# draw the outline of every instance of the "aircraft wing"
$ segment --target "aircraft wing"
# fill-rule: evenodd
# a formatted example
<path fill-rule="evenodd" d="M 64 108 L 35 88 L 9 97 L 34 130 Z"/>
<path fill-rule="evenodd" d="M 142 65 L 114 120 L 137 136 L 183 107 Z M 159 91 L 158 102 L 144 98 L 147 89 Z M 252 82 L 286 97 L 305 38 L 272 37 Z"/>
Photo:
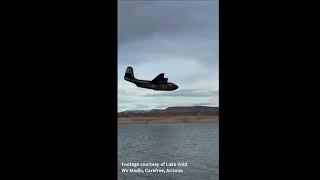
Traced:
<path fill-rule="evenodd" d="M 159 74 L 156 78 L 155 78 L 151 81 L 154 82 L 158 82 L 163 81 L 167 81 L 167 78 L 164 78 L 164 73 Z"/>

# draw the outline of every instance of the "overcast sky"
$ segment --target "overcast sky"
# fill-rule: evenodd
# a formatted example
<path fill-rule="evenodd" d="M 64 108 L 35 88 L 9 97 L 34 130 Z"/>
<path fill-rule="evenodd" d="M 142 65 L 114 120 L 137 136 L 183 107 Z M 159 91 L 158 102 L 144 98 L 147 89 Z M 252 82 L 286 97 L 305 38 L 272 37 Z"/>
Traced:
<path fill-rule="evenodd" d="M 143 109 L 164 108 L 171 106 L 187 106 L 198 105 L 219 106 L 219 81 L 218 26 L 218 0 L 196 1 L 187 0 L 181 1 L 165 0 L 159 1 L 118 0 L 118 111 Z M 179 89 L 172 91 L 156 91 L 148 89 L 139 88 L 135 85 L 123 79 L 127 66 L 133 67 L 135 77 L 139 79 L 151 80 L 161 73 L 165 73 L 165 77 L 168 77 L 168 81 L 175 83 L 179 86 Z"/>

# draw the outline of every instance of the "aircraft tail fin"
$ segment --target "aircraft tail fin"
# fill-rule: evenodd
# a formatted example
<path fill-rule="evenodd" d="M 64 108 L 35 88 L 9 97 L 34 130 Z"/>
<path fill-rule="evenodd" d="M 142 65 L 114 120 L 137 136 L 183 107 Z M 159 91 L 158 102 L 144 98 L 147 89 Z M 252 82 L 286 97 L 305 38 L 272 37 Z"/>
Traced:
<path fill-rule="evenodd" d="M 124 79 L 129 80 L 134 80 L 135 79 L 134 76 L 133 68 L 129 66 L 130 67 L 127 67 Z"/>

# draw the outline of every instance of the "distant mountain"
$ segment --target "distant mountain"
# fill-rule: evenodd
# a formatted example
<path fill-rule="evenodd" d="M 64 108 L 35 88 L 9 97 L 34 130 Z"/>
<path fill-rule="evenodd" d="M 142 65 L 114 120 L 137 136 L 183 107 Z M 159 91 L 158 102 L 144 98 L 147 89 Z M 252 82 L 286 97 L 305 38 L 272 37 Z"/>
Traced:
<path fill-rule="evenodd" d="M 169 107 L 165 109 L 157 109 L 145 110 L 141 110 L 125 111 L 118 113 L 118 116 L 122 117 L 139 116 L 170 116 L 189 115 L 219 115 L 219 107 L 201 106 L 177 106 L 173 107 Z"/>
<path fill-rule="evenodd" d="M 146 112 L 153 113 L 158 113 L 164 110 L 161 109 L 152 109 Z"/>

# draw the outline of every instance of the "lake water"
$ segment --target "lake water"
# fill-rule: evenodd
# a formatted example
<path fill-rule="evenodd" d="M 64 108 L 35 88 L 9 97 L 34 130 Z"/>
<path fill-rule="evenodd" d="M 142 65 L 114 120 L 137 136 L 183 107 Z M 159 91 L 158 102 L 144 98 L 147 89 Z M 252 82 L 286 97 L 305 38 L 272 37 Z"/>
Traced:
<path fill-rule="evenodd" d="M 153 180 L 194 180 L 219 180 L 219 132 L 218 123 L 161 123 L 159 124 L 122 124 L 118 125 L 118 176 L 120 180 L 138 180 L 142 179 Z M 153 171 L 158 171 L 161 169 L 165 172 L 148 172 L 148 169 L 156 169 Z M 187 166 L 171 166 L 180 162 L 185 162 L 182 164 Z M 136 163 L 140 166 L 132 167 L 127 163 Z M 180 172 L 166 172 L 167 169 L 174 169 Z M 130 172 L 130 169 L 135 170 L 137 172 Z M 155 167 L 157 162 L 160 167 Z M 154 163 L 152 164 L 140 164 L 142 163 Z M 125 168 L 128 172 L 122 172 Z M 160 165 L 165 162 L 164 166 Z"/>

